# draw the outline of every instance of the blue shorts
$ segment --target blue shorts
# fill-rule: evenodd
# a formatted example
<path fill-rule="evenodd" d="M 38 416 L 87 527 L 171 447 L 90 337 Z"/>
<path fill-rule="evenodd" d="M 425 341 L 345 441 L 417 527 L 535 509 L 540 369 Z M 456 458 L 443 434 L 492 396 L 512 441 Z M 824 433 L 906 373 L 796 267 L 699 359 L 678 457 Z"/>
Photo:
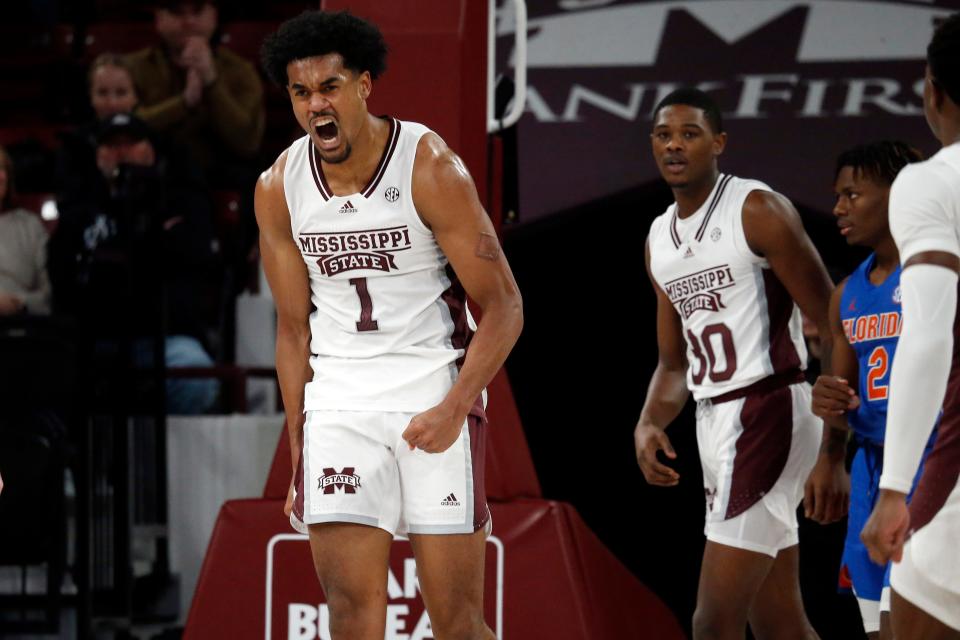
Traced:
<path fill-rule="evenodd" d="M 883 589 L 890 586 L 890 564 L 878 565 L 871 561 L 866 548 L 860 538 L 860 534 L 869 518 L 878 496 L 883 460 L 883 447 L 861 440 L 853 461 L 851 471 L 851 489 L 847 533 L 841 563 L 839 586 L 840 592 L 848 592 L 852 589 L 858 598 L 880 602 Z M 925 451 L 911 490 L 910 499 L 923 469 L 923 463 L 932 446 L 932 438 Z"/>

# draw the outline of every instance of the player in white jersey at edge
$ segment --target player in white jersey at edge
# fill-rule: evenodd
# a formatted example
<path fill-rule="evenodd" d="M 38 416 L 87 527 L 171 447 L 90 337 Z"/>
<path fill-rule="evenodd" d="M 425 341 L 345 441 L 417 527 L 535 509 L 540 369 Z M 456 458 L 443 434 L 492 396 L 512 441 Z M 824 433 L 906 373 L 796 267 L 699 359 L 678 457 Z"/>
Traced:
<path fill-rule="evenodd" d="M 803 496 L 803 486 L 817 456 L 823 426 L 810 412 L 810 388 L 803 375 L 807 357 L 798 308 L 817 322 L 821 335 L 830 336 L 826 313 L 832 284 L 791 203 L 764 184 L 719 173 L 717 161 L 726 143 L 719 110 L 711 97 L 696 89 L 679 89 L 662 100 L 655 110 L 652 138 L 653 155 L 676 200 L 650 227 L 645 259 L 657 297 L 658 361 L 634 435 L 638 462 L 649 484 L 674 487 L 680 480 L 676 471 L 656 458 L 659 451 L 672 460 L 677 457 L 664 430 L 677 417 L 692 391 L 697 404 L 697 436 L 706 492 L 706 538 L 693 629 L 695 639 L 743 638 L 748 623 L 756 638 L 817 638 L 804 612 L 799 589 L 796 509 Z M 830 342 L 824 342 L 828 363 Z"/>
<path fill-rule="evenodd" d="M 438 136 L 422 125 L 369 114 L 366 102 L 385 63 L 386 47 L 377 26 L 346 13 L 311 11 L 284 23 L 263 45 L 266 73 L 288 91 L 295 117 L 307 135 L 292 144 L 258 180 L 255 198 L 264 267 L 278 308 L 277 367 L 289 430 L 294 476 L 285 510 L 296 528 L 309 531 L 313 560 L 328 602 L 333 639 L 383 639 L 385 632 L 388 558 L 394 534 L 407 533 L 415 553 L 419 584 L 436 639 L 493 639 L 483 615 L 484 548 L 490 522 L 483 483 L 484 388 L 500 368 L 522 329 L 520 293 L 465 165 Z M 466 306 L 467 293 L 484 312 L 475 326 Z"/>
<path fill-rule="evenodd" d="M 927 122 L 943 148 L 928 160 L 903 168 L 890 189 L 890 227 L 903 264 L 901 279 L 903 328 L 891 374 L 880 496 L 861 535 L 873 559 L 881 563 L 894 560 L 891 572 L 891 621 L 895 639 L 943 640 L 960 638 L 960 484 L 960 341 L 956 340 L 960 317 L 956 312 L 958 277 L 960 269 L 960 14 L 954 14 L 938 26 L 928 47 L 923 99 Z M 926 461 L 911 503 L 905 501 L 942 402 L 943 413 L 937 438 Z"/>

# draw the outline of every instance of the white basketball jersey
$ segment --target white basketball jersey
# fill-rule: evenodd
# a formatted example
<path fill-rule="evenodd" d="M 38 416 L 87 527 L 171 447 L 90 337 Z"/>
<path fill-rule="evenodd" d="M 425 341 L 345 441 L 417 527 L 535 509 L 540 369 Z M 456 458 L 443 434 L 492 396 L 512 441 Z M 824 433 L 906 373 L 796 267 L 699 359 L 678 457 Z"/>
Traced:
<path fill-rule="evenodd" d="M 312 381 L 306 385 L 304 410 L 368 410 L 420 412 L 441 402 L 457 377 L 469 341 L 476 326 L 466 306 L 466 295 L 430 229 L 421 221 L 412 200 L 412 174 L 418 142 L 429 130 L 420 124 L 390 119 L 390 135 L 377 169 L 365 189 L 345 196 L 334 195 L 324 176 L 319 155 L 308 135 L 294 142 L 289 149 L 284 173 L 284 185 L 294 239 L 308 268 L 313 309 L 310 317 Z"/>
<path fill-rule="evenodd" d="M 649 236 L 652 275 L 669 298 L 681 319 L 687 347 L 687 384 L 696 399 L 710 398 L 744 387 L 768 376 L 805 368 L 807 359 L 799 310 L 764 258 L 754 254 L 747 244 L 742 224 L 743 205 L 749 193 L 756 190 L 771 191 L 768 186 L 760 182 L 721 174 L 712 192 L 698 211 L 685 219 L 677 218 L 675 203 L 653 221 Z"/>

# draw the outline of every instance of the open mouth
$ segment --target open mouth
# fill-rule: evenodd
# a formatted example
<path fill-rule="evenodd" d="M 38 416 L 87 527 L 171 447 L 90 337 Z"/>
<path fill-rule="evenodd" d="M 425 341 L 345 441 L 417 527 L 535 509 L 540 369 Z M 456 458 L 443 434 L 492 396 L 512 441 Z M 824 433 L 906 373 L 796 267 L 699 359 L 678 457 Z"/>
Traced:
<path fill-rule="evenodd" d="M 334 148 L 339 145 L 339 128 L 337 123 L 333 118 L 325 117 L 319 119 L 314 122 L 314 128 L 322 148 L 327 149 Z"/>
<path fill-rule="evenodd" d="M 683 172 L 687 166 L 687 162 L 685 160 L 678 158 L 668 158 L 664 163 L 667 171 L 675 174 Z"/>

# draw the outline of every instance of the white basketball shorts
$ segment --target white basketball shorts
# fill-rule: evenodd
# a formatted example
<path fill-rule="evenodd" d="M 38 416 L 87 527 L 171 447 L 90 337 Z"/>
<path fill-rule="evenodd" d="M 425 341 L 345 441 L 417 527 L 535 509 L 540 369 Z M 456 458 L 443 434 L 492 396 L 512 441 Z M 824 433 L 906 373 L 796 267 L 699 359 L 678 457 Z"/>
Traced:
<path fill-rule="evenodd" d="M 811 389 L 806 382 L 784 385 L 768 378 L 773 384 L 761 382 L 743 390 L 743 394 L 727 394 L 719 399 L 699 401 L 697 412 L 697 436 L 704 478 L 706 505 L 705 536 L 711 541 L 776 557 L 779 551 L 798 543 L 796 509 L 803 497 L 804 484 L 818 454 L 823 425 L 811 412 Z"/>
<path fill-rule="evenodd" d="M 456 441 L 445 452 L 433 454 L 417 449 L 411 451 L 401 436 L 415 413 L 336 411 L 308 411 L 304 427 L 304 448 L 295 482 L 295 497 L 291 523 L 299 531 L 306 532 L 305 525 L 334 522 L 357 523 L 381 528 L 394 535 L 472 533 L 487 525 L 489 516 L 484 487 L 484 465 L 485 419 L 474 415 L 468 416 Z"/>

